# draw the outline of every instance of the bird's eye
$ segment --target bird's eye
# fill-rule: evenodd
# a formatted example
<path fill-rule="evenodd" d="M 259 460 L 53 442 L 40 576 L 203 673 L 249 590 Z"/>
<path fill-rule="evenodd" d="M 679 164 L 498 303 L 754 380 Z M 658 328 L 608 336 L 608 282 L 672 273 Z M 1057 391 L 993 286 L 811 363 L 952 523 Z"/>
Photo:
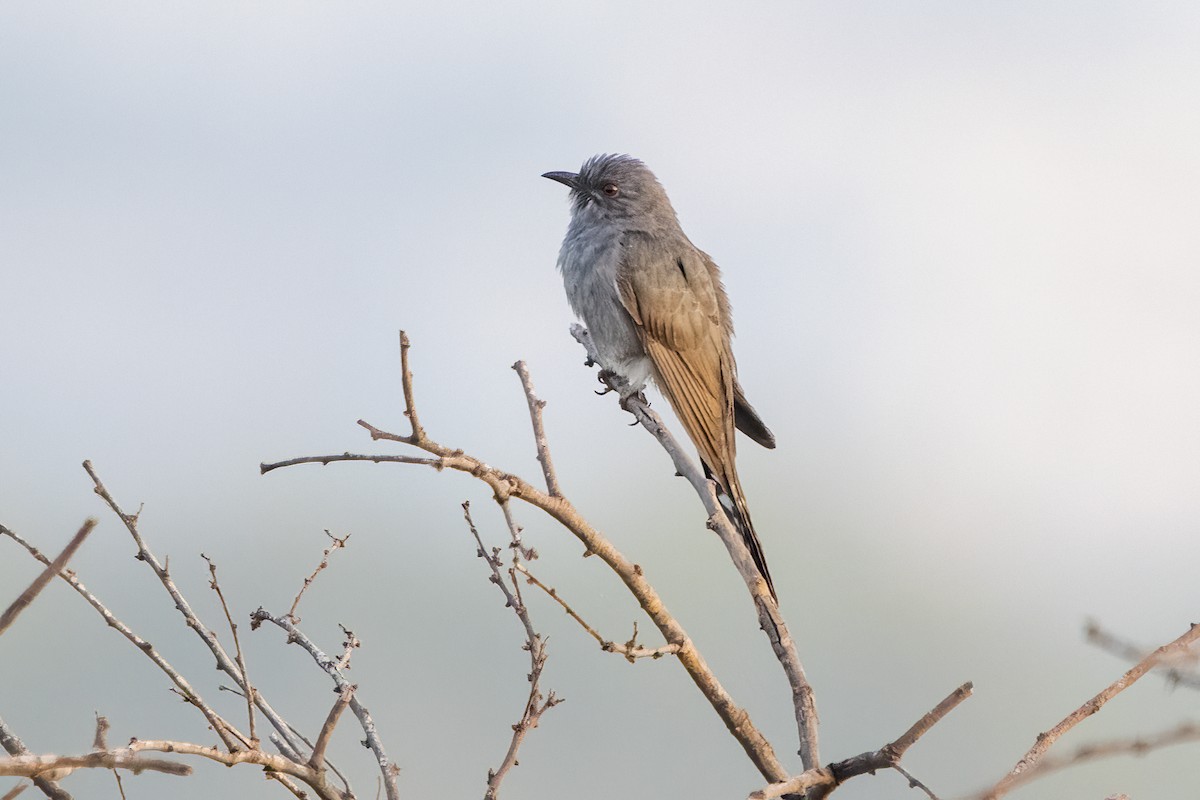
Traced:
<path fill-rule="evenodd" d="M 620 192 L 619 188 L 616 183 L 609 182 L 603 188 L 603 193 L 610 198 L 614 198 L 618 196 Z"/>

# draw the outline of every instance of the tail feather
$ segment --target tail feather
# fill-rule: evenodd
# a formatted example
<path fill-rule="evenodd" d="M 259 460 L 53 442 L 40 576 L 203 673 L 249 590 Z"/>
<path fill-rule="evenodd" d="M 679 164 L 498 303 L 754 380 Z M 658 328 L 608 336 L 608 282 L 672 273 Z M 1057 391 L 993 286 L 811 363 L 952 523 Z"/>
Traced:
<path fill-rule="evenodd" d="M 740 534 L 758 571 L 765 581 L 773 599 L 778 603 L 778 598 L 761 544 L 754 529 L 743 493 L 735 475 L 730 483 L 717 477 L 718 486 L 722 489 L 717 497 L 733 524 Z M 710 478 L 714 477 L 709 467 L 705 464 L 706 475 Z"/>

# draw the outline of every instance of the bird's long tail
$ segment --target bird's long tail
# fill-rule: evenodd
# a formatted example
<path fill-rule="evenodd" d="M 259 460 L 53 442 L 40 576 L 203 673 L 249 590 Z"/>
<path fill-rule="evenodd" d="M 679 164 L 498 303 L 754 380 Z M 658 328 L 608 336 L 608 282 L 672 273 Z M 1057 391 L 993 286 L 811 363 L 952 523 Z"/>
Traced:
<path fill-rule="evenodd" d="M 762 547 L 753 526 L 746 500 L 736 473 L 726 476 L 718 476 L 717 481 L 722 490 L 718 498 L 731 521 L 738 530 L 759 572 L 765 581 L 773 599 L 778 603 L 778 598 Z M 705 472 L 714 477 L 706 465 Z"/>

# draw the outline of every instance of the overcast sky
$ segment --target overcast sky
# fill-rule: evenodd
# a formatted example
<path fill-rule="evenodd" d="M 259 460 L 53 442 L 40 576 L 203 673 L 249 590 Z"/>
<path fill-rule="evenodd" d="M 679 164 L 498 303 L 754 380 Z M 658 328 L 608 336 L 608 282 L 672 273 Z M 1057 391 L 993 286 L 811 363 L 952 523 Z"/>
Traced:
<path fill-rule="evenodd" d="M 238 698 L 218 691 L 218 677 L 78 465 L 87 457 L 129 512 L 145 502 L 141 529 L 211 626 L 223 630 L 198 553 L 214 557 L 240 620 L 259 605 L 283 613 L 332 532 L 353 537 L 301 604 L 302 627 L 328 650 L 340 647 L 340 621 L 364 639 L 351 674 L 397 764 L 405 797 L 476 797 L 503 754 L 527 688 L 520 630 L 476 558 L 458 504 L 470 498 L 484 537 L 503 543 L 503 522 L 484 488 L 466 477 L 395 465 L 302 466 L 260 477 L 259 462 L 320 453 L 402 451 L 369 442 L 356 419 L 403 432 L 396 331 L 409 332 L 422 420 L 433 437 L 532 479 L 539 474 L 513 361 L 527 360 L 541 397 L 562 485 L 578 507 L 648 574 L 729 689 L 786 758 L 796 749 L 787 688 L 734 572 L 689 488 L 584 367 L 554 259 L 569 216 L 565 188 L 538 177 L 601 152 L 631 152 L 657 171 L 690 237 L 722 266 L 734 309 L 741 383 L 780 441 L 771 453 L 742 440 L 741 476 L 821 713 L 826 762 L 882 746 L 963 681 L 975 680 L 977 694 L 917 745 L 905 763 L 942 796 L 962 795 L 1003 774 L 1042 732 L 1128 668 L 1082 641 L 1086 618 L 1147 647 L 1173 640 L 1197 619 L 1200 504 L 1200 11 L 1194 3 L 231 3 L 4 3 L 0 15 L 0 521 L 53 551 L 91 514 L 102 522 L 74 562 L 80 577 L 238 723 Z M 550 639 L 545 685 L 567 698 L 529 738 L 505 792 L 515 798 L 744 797 L 761 779 L 675 662 L 628 663 L 599 649 L 553 605 L 532 597 L 533 620 Z M 112 719 L 112 738 L 213 739 L 157 671 L 65 586 L 52 586 L 0 642 L 0 715 L 37 751 L 86 752 L 96 710 Z M 604 567 L 531 509 L 518 508 L 544 577 L 611 639 L 625 640 L 639 611 Z M 1067 772 L 1014 797 L 1191 797 L 1200 777 L 1194 745 Z M 333 698 L 327 679 L 276 631 L 242 629 L 251 672 L 274 705 L 314 735 Z M 1198 716 L 1200 697 L 1149 677 L 1073 733 L 1062 746 L 1165 729 Z M 197 765 L 196 779 L 143 776 L 125 781 L 128 797 L 281 796 L 255 772 Z M 347 719 L 332 752 L 368 798 L 376 779 Z M 0 605 L 37 573 L 18 547 L 0 540 Z M 843 788 L 845 798 L 915 798 L 899 775 L 879 774 Z M 110 775 L 71 777 L 76 797 L 117 797 Z"/>

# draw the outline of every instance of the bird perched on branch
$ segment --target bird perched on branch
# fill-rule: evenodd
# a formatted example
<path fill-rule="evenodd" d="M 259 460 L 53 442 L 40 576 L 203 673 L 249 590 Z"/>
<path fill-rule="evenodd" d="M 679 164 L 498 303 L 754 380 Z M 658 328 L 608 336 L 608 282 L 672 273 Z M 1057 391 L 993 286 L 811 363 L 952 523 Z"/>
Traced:
<path fill-rule="evenodd" d="M 733 330 L 728 299 L 716 264 L 684 235 L 667 194 L 652 172 L 639 160 L 626 155 L 598 155 L 585 162 L 579 172 L 549 172 L 542 175 L 570 187 L 571 219 L 558 259 L 570 305 L 587 326 L 603 367 L 623 379 L 634 395 L 652 378 L 673 408 L 699 453 L 707 474 L 722 488 L 722 504 L 740 533 L 773 598 L 775 591 L 736 470 L 735 427 L 766 448 L 775 448 L 775 438 L 746 399 L 738 380 L 731 342 Z"/>

